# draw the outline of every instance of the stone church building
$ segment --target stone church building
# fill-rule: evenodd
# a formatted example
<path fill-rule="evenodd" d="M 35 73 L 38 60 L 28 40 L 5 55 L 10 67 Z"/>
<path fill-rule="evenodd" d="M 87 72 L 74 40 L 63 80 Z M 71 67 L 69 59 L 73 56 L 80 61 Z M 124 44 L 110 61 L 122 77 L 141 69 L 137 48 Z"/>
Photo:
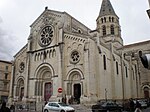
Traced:
<path fill-rule="evenodd" d="M 30 35 L 29 35 L 27 44 L 14 56 L 13 75 L 12 75 L 10 95 L 9 100 L 11 102 L 15 102 L 19 101 L 26 102 L 34 101 L 38 104 L 42 103 L 45 101 L 58 101 L 64 96 L 68 99 L 72 96 L 76 99 L 74 100 L 84 104 L 96 102 L 98 100 L 104 100 L 108 99 L 123 100 L 131 98 L 140 98 L 149 97 L 150 82 L 148 70 L 144 69 L 141 63 L 139 58 L 139 54 L 141 51 L 144 53 L 150 52 L 150 41 L 146 41 L 129 45 L 123 45 L 123 39 L 121 35 L 121 27 L 119 23 L 119 17 L 115 12 L 109 0 L 103 0 L 101 6 L 99 14 L 96 20 L 97 25 L 95 29 L 96 30 L 92 30 L 80 22 L 69 14 L 65 12 L 50 10 L 46 7 L 44 11 L 31 25 Z"/>

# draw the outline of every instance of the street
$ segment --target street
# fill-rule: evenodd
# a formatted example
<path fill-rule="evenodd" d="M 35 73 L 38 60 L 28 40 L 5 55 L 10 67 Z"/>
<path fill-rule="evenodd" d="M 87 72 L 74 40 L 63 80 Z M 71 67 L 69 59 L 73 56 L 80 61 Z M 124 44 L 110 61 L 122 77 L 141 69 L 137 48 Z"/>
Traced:
<path fill-rule="evenodd" d="M 92 112 L 91 109 L 86 107 L 82 105 L 83 106 L 79 105 L 72 105 L 74 106 L 71 106 L 75 108 L 75 112 Z M 18 110 L 15 112 L 41 112 L 39 111 L 31 111 L 27 110 L 29 111 L 25 110 Z M 148 109 L 143 109 L 142 112 L 150 112 L 150 107 L 146 108 Z M 122 111 L 125 112 L 129 112 L 127 111 Z"/>

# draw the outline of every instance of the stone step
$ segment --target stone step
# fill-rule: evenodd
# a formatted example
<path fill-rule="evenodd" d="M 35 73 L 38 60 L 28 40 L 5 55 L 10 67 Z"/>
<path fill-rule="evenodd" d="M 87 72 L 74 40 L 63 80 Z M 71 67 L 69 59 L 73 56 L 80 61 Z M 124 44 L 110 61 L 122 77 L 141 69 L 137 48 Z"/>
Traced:
<path fill-rule="evenodd" d="M 76 111 L 77 112 L 91 112 L 91 108 L 88 107 L 84 105 L 78 104 L 76 105 L 71 105 Z"/>

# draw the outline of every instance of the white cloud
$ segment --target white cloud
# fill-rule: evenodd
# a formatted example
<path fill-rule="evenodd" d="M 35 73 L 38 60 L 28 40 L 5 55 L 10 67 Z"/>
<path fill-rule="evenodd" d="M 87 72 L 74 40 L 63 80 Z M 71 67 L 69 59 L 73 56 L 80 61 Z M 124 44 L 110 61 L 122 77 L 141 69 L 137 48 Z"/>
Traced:
<path fill-rule="evenodd" d="M 3 41 L 0 41 L 2 44 L 0 46 L 1 47 L 5 46 L 6 47 L 8 51 L 6 53 L 8 57 L 14 55 L 14 51 L 16 53 L 26 44 L 28 36 L 30 32 L 30 27 L 29 27 L 39 15 L 43 12 L 45 7 L 48 6 L 49 9 L 54 10 L 60 11 L 64 11 L 68 13 L 84 24 L 91 29 L 95 30 L 96 26 L 96 20 L 98 16 L 100 9 L 102 0 L 1 0 L 0 3 L 0 17 L 3 19 L 0 19 L 0 28 L 1 33 L 5 32 L 6 33 L 2 36 L 0 38 L 3 38 Z M 148 14 L 147 16 L 146 11 L 148 8 L 148 2 L 141 0 L 137 2 L 137 0 L 111 0 L 111 2 L 117 15 L 119 16 L 120 20 L 120 24 L 122 32 L 122 37 L 124 41 L 125 44 L 133 43 L 139 41 L 148 40 L 150 37 L 150 30 L 149 32 L 150 26 L 150 21 L 148 18 Z M 7 46 L 8 42 L 11 47 Z M 12 39 L 11 41 L 10 43 L 10 39 Z"/>

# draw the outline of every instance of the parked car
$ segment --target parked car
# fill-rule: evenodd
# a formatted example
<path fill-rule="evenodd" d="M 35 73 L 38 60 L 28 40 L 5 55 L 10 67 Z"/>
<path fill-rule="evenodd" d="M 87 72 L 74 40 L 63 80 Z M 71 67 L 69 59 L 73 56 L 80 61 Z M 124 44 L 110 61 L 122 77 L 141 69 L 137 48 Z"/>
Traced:
<path fill-rule="evenodd" d="M 109 111 L 122 112 L 123 108 L 124 107 L 120 105 L 115 102 L 111 101 L 108 101 L 102 104 L 98 103 L 96 105 L 92 105 L 92 112 L 105 112 Z"/>
<path fill-rule="evenodd" d="M 143 100 L 136 100 L 141 104 L 141 108 L 145 108 L 144 109 L 148 107 L 147 102 Z"/>
<path fill-rule="evenodd" d="M 44 112 L 75 112 L 75 109 L 72 107 L 64 103 L 58 102 L 49 102 L 45 105 L 44 109 Z"/>

